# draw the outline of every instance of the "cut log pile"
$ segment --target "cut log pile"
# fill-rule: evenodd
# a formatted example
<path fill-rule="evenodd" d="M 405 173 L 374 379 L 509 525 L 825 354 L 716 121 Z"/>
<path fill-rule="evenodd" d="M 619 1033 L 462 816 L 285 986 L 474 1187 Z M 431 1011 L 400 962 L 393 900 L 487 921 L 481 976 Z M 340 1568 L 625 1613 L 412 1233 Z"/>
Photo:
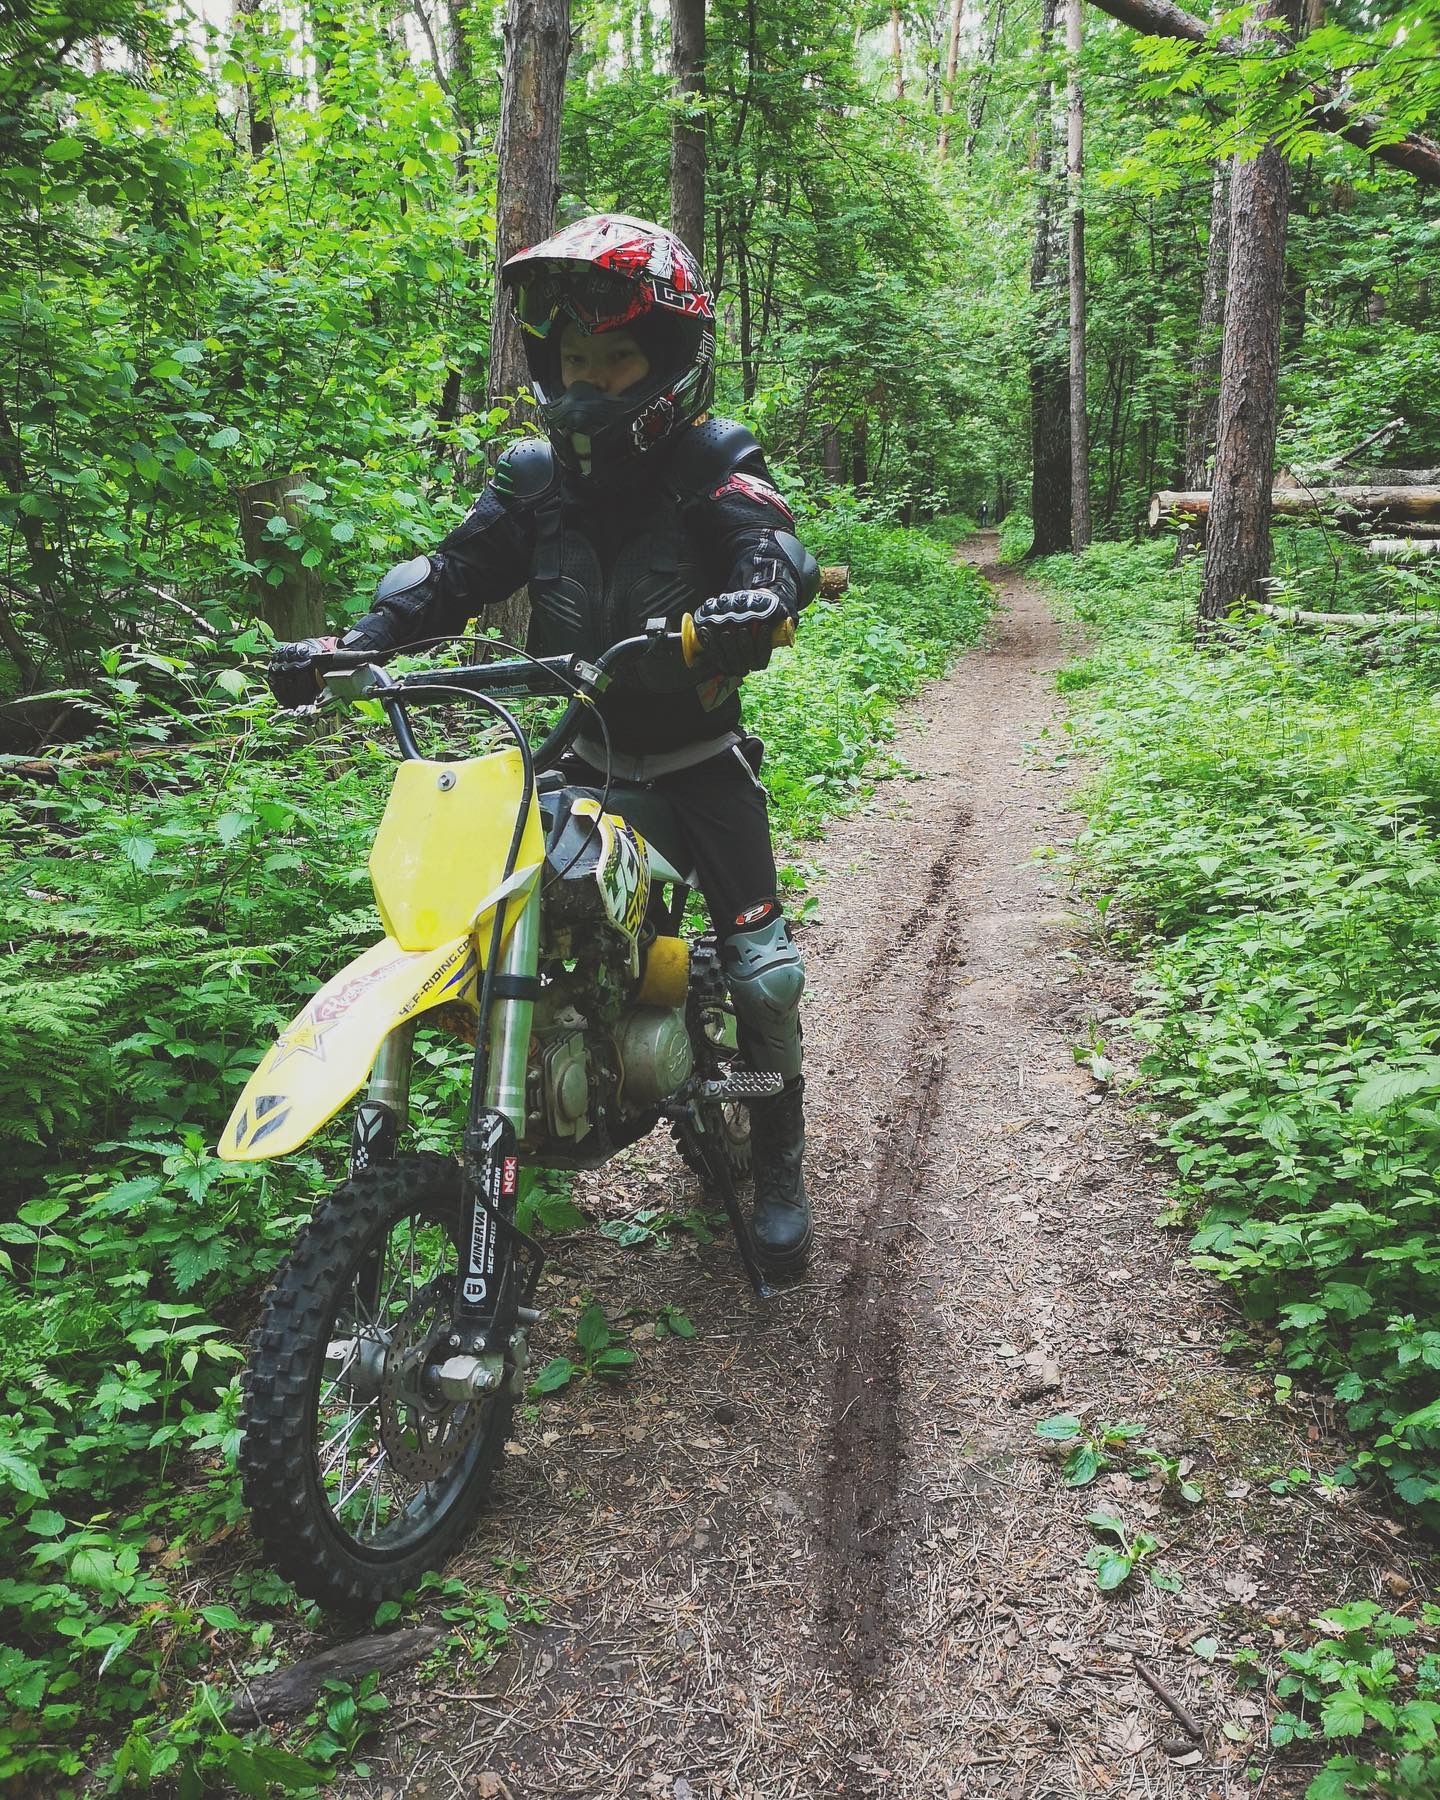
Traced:
<path fill-rule="evenodd" d="M 1329 463 L 1310 466 L 1308 481 L 1284 467 L 1273 476 L 1271 507 L 1273 514 L 1302 524 L 1308 518 L 1343 532 L 1368 535 L 1381 526 L 1390 526 L 1391 536 L 1370 536 L 1365 554 L 1381 562 L 1423 564 L 1423 574 L 1440 573 L 1440 467 L 1361 466 L 1360 452 L 1380 449 L 1406 421 L 1396 417 Z M 1331 613 L 1272 603 L 1259 603 L 1258 611 L 1291 626 L 1372 633 L 1397 624 L 1440 630 L 1440 614 L 1426 609 L 1376 613 Z M 1147 523 L 1152 532 L 1171 522 L 1184 527 L 1180 541 L 1205 538 L 1213 490 L 1160 491 L 1151 498 Z"/>

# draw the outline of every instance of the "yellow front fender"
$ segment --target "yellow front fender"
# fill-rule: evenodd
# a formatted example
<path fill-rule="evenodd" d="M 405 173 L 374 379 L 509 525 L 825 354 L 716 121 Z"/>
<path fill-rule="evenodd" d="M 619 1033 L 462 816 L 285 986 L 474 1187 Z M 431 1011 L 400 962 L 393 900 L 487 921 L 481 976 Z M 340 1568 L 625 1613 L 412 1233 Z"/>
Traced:
<path fill-rule="evenodd" d="M 477 965 L 474 939 L 466 933 L 432 949 L 407 951 L 388 936 L 338 973 L 282 1032 L 247 1083 L 217 1146 L 222 1161 L 256 1161 L 287 1154 L 301 1146 L 360 1089 L 384 1039 L 394 1027 L 437 1005 L 457 1002 L 477 1004 Z"/>

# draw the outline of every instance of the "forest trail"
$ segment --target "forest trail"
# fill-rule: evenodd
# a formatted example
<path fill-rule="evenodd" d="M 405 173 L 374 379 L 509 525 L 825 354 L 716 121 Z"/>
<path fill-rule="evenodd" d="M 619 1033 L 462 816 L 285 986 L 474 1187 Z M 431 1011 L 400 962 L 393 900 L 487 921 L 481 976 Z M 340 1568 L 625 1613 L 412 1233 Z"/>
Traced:
<path fill-rule="evenodd" d="M 747 1295 L 726 1245 L 626 1251 L 592 1231 L 563 1243 L 545 1300 L 554 1309 L 542 1355 L 561 1349 L 569 1309 L 592 1289 L 612 1312 L 681 1307 L 698 1327 L 693 1342 L 637 1331 L 640 1366 L 623 1386 L 575 1385 L 521 1425 L 500 1500 L 453 1571 L 482 1586 L 506 1579 L 548 1597 L 547 1618 L 471 1684 L 400 1693 L 368 1781 L 338 1791 L 438 1800 L 459 1796 L 795 1800 L 824 1796 L 1064 1800 L 1097 1794 L 1195 1797 L 1253 1792 L 1255 1757 L 1269 1796 L 1302 1791 L 1307 1774 L 1268 1765 L 1257 1703 L 1188 1648 L 1197 1637 L 1272 1650 L 1320 1598 L 1374 1591 L 1396 1554 L 1379 1521 L 1274 1498 L 1263 1478 L 1321 1436 L 1311 1416 L 1277 1416 L 1267 1383 L 1220 1357 L 1226 1318 L 1154 1224 L 1167 1185 L 1135 1108 L 1075 1063 L 1092 1021 L 1125 1004 L 1124 980 L 1071 914 L 1064 874 L 1034 854 L 1076 833 L 1054 673 L 1069 653 L 1065 633 L 1030 583 L 993 564 L 996 533 L 977 540 L 1001 603 L 984 643 L 906 710 L 897 747 L 916 778 L 891 781 L 819 846 L 819 919 L 805 927 L 812 1184 L 820 1249 L 807 1283 L 761 1308 Z M 1154 1488 L 1115 1472 L 1072 1492 L 1034 1434 L 1036 1422 L 1061 1411 L 1145 1425 L 1147 1442 L 1194 1461 L 1205 1504 L 1176 1512 Z M 1084 1564 L 1097 1506 L 1149 1531 L 1184 1585 L 1164 1593 L 1137 1574 L 1120 1596 L 1102 1595 Z M 593 1180 L 580 1198 L 597 1212 L 694 1202 L 679 1161 L 638 1145 L 620 1182 Z M 1197 1744 L 1136 1671 L 1137 1656 L 1198 1721 Z"/>

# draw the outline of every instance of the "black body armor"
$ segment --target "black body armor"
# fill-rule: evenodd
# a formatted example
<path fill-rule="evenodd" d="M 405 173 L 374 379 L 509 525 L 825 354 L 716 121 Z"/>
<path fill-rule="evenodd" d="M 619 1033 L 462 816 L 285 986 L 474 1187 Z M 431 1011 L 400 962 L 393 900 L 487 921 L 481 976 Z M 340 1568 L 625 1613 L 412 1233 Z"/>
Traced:
<path fill-rule="evenodd" d="M 663 615 L 674 624 L 716 593 L 764 587 L 776 591 L 798 611 L 814 595 L 815 563 L 793 535 L 793 518 L 770 481 L 758 443 L 746 429 L 730 421 L 712 420 L 685 431 L 659 468 L 644 467 L 624 486 L 586 483 L 564 473 L 545 440 L 528 440 L 508 450 L 464 521 L 429 555 L 398 565 L 380 582 L 374 607 L 346 636 L 345 644 L 388 648 L 462 630 L 470 617 L 528 583 L 532 611 L 527 646 L 532 653 L 598 655 L 615 642 L 643 631 L 646 620 Z M 738 678 L 697 679 L 674 646 L 660 645 L 639 660 L 609 690 L 599 705 L 615 748 L 641 754 L 674 750 L 731 731 L 739 722 Z"/>

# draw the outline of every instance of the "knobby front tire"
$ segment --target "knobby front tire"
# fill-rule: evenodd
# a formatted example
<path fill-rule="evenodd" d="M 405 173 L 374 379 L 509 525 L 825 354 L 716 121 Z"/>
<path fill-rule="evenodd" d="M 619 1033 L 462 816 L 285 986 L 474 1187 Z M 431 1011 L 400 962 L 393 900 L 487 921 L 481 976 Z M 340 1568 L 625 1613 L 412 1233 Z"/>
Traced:
<path fill-rule="evenodd" d="M 240 1472 L 254 1530 L 273 1566 L 305 1594 L 331 1609 L 356 1612 L 405 1592 L 443 1564 L 469 1529 L 487 1494 L 512 1420 L 513 1398 L 507 1385 L 475 1401 L 452 1402 L 429 1390 L 417 1373 L 398 1380 L 399 1352 L 448 1319 L 458 1263 L 461 1171 L 448 1160 L 427 1154 L 358 1173 L 321 1204 L 267 1294 L 244 1376 Z"/>

